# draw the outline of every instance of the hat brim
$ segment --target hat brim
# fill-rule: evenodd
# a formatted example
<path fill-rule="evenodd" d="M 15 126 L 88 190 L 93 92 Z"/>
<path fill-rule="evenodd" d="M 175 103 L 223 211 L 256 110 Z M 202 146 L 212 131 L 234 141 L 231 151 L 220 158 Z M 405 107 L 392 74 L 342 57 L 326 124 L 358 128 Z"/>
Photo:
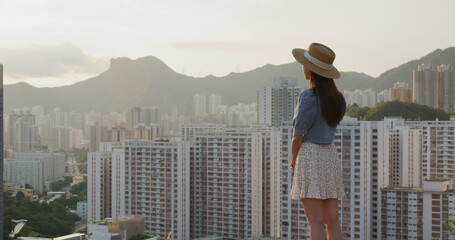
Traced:
<path fill-rule="evenodd" d="M 292 53 L 295 59 L 304 66 L 308 68 L 311 71 L 317 74 L 327 78 L 336 79 L 340 78 L 340 74 L 338 70 L 332 65 L 330 69 L 324 69 L 310 62 L 304 55 L 305 51 L 307 50 L 296 48 L 292 50 Z"/>

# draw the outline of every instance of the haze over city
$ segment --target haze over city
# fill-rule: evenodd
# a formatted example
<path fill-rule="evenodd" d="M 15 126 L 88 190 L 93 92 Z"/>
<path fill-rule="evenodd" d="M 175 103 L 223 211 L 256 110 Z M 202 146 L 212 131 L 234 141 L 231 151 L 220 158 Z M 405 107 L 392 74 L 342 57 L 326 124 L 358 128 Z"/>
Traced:
<path fill-rule="evenodd" d="M 215 240 L 236 239 L 278 240 L 313 239 L 327 232 L 328 239 L 455 239 L 455 209 L 455 24 L 453 0 L 402 0 L 396 1 L 332 0 L 246 1 L 212 0 L 174 1 L 154 0 L 106 1 L 17 0 L 0 2 L 0 150 L 0 200 L 0 239 L 35 240 L 171 240 Z M 315 41 L 334 49 L 337 58 L 332 66 L 333 52 L 324 45 L 312 44 L 311 50 L 290 52 L 294 48 L 306 48 Z"/>
<path fill-rule="evenodd" d="M 337 1 L 273 1 L 269 0 L 239 1 L 211 1 L 205 0 L 185 1 L 65 1 L 49 0 L 37 1 L 1 1 L 0 28 L 2 32 L 0 43 L 0 62 L 9 67 L 5 71 L 5 85 L 23 81 L 37 87 L 51 87 L 71 84 L 97 75 L 106 70 L 112 57 L 128 57 L 133 59 L 151 55 L 159 58 L 177 72 L 196 77 L 210 75 L 221 76 L 238 71 L 243 72 L 268 64 L 282 64 L 294 61 L 289 51 L 294 47 L 306 48 L 310 42 L 323 42 L 332 47 L 337 53 L 335 64 L 341 71 L 352 71 L 363 72 L 374 77 L 389 69 L 402 63 L 422 56 L 438 48 L 443 49 L 455 45 L 455 32 L 449 30 L 455 21 L 452 15 L 455 3 L 449 0 L 429 1 L 420 0 L 416 1 L 363 1 L 359 0 Z"/>

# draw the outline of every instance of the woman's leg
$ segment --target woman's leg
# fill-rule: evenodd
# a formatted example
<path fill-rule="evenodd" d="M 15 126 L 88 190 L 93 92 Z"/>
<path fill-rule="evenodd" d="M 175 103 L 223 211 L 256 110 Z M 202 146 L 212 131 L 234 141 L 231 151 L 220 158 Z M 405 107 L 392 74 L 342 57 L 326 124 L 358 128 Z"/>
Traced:
<path fill-rule="evenodd" d="M 323 205 L 323 210 L 327 231 L 328 240 L 341 240 L 342 238 L 341 226 L 340 226 L 338 210 L 338 199 L 327 199 L 322 201 Z"/>
<path fill-rule="evenodd" d="M 311 240 L 325 240 L 326 238 L 326 233 L 324 227 L 323 203 L 323 200 L 319 199 L 316 199 L 302 198 L 302 202 L 306 217 L 310 227 Z"/>

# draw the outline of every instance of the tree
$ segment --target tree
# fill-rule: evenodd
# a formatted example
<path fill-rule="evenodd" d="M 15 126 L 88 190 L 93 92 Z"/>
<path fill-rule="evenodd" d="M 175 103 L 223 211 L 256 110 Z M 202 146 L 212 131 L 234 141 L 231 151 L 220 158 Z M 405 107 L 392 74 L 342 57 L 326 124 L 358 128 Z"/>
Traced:
<path fill-rule="evenodd" d="M 8 239 L 8 235 L 14 227 L 14 224 L 10 220 L 17 219 L 25 219 L 28 221 L 26 227 L 20 232 L 25 235 L 31 232 L 31 231 L 36 232 L 38 236 L 45 237 L 55 237 L 70 234 L 75 225 L 75 222 L 80 220 L 80 217 L 72 213 L 61 203 L 57 201 L 57 200 L 48 204 L 45 202 L 41 203 L 32 201 L 26 198 L 25 197 L 22 192 L 18 192 L 17 197 L 12 197 L 5 193 L 4 202 L 5 210 L 3 239 Z"/>

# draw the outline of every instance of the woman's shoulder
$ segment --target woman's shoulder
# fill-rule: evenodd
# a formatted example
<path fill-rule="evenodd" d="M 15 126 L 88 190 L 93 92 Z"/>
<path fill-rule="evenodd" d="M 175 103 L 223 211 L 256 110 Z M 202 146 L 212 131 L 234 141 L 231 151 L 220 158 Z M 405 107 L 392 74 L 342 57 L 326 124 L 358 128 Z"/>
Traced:
<path fill-rule="evenodd" d="M 317 98 L 313 90 L 311 89 L 307 89 L 305 90 L 300 93 L 300 97 L 301 101 L 307 101 L 316 102 L 317 100 Z"/>

